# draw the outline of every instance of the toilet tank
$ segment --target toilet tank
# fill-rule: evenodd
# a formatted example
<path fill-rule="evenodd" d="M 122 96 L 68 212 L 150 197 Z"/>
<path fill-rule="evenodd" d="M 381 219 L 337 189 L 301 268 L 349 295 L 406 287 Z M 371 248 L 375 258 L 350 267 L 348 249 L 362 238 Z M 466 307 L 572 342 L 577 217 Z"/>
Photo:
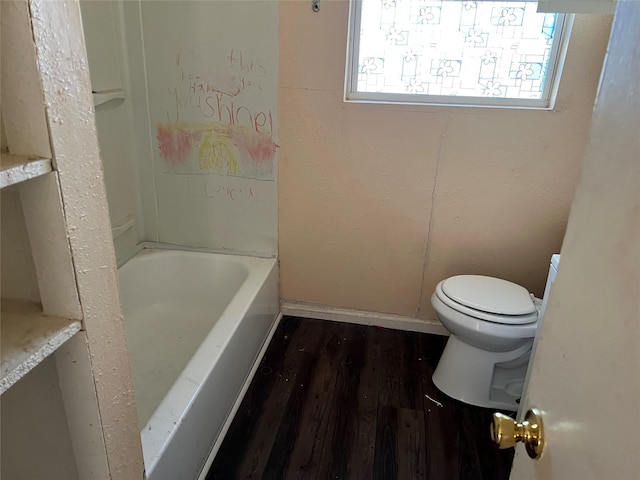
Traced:
<path fill-rule="evenodd" d="M 538 322 L 537 328 L 538 332 L 544 320 L 544 315 L 548 301 L 551 288 L 555 280 L 560 260 L 560 254 L 554 254 L 551 258 L 549 271 L 546 284 Z M 528 366 L 524 384 L 524 388 L 522 394 L 522 398 L 525 398 L 528 385 L 535 353 L 537 347 L 538 337 L 537 332 L 532 347 L 532 351 Z M 524 415 L 523 403 L 521 403 L 518 409 L 517 416 L 518 421 L 523 421 Z"/>
<path fill-rule="evenodd" d="M 554 254 L 551 258 L 549 271 L 545 288 L 543 298 L 541 309 L 539 316 L 542 320 L 548 301 L 549 294 L 552 286 L 555 280 L 556 275 L 560 260 L 560 254 Z"/>

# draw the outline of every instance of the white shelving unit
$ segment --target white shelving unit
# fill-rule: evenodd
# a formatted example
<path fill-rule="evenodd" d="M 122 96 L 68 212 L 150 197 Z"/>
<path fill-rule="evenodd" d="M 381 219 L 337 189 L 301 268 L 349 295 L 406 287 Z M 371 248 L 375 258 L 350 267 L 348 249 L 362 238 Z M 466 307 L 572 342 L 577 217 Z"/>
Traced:
<path fill-rule="evenodd" d="M 122 89 L 112 89 L 114 90 L 101 91 L 97 91 L 92 93 L 94 106 L 99 106 L 115 100 L 122 101 L 125 99 L 124 93 Z"/>
<path fill-rule="evenodd" d="M 12 155 L 7 152 L 2 154 L 0 161 L 0 188 L 4 188 L 47 173 L 52 171 L 51 159 L 25 156 L 23 155 Z"/>
<path fill-rule="evenodd" d="M 0 222 L 2 241 L 2 297 L 0 301 L 0 383 L 3 455 L 0 470 L 1 478 L 47 478 L 51 480 L 117 479 L 126 480 L 143 479 L 144 471 L 138 426 L 117 287 L 115 258 L 93 115 L 93 102 L 89 77 L 78 1 L 16 0 L 0 3 L 1 12 L 2 144 L 0 148 L 0 192 L 4 211 L 10 214 Z"/>
<path fill-rule="evenodd" d="M 7 390 L 30 371 L 54 352 L 74 335 L 81 330 L 83 324 L 78 320 L 72 320 L 44 315 L 41 305 L 32 302 L 8 300 L 2 300 L 1 310 L 0 341 L 1 363 L 0 394 Z"/>

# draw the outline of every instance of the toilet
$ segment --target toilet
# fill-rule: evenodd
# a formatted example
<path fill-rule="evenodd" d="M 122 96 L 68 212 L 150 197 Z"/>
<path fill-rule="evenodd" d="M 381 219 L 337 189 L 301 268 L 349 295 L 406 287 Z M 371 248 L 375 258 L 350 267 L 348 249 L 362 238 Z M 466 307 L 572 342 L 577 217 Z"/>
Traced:
<path fill-rule="evenodd" d="M 450 335 L 433 377 L 435 386 L 449 396 L 468 404 L 497 409 L 517 410 L 526 375 L 533 343 L 560 257 L 554 254 L 543 301 L 536 298 L 520 285 L 498 278 L 476 275 L 461 275 L 448 278 L 438 284 L 431 300 L 437 316 Z"/>

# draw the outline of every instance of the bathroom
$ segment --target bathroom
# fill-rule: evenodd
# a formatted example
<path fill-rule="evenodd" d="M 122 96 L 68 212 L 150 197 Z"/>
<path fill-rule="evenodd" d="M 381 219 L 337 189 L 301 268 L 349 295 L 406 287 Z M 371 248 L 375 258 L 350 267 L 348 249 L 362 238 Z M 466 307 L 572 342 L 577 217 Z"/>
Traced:
<path fill-rule="evenodd" d="M 543 294 L 551 255 L 560 252 L 588 139 L 593 107 L 611 27 L 612 15 L 576 15 L 553 111 L 354 103 L 343 102 L 349 7 L 348 1 L 321 1 L 317 13 L 308 0 L 278 2 L 87 2 L 82 12 L 109 211 L 117 265 L 123 266 L 144 247 L 176 248 L 278 260 L 279 310 L 285 315 L 350 322 L 439 335 L 446 333 L 431 307 L 431 296 L 440 280 L 459 274 L 483 274 L 518 283 L 540 298 Z M 190 144 L 204 137 L 200 125 L 211 121 L 226 125 L 231 134 L 259 153 L 243 164 L 210 142 L 209 157 Z"/>

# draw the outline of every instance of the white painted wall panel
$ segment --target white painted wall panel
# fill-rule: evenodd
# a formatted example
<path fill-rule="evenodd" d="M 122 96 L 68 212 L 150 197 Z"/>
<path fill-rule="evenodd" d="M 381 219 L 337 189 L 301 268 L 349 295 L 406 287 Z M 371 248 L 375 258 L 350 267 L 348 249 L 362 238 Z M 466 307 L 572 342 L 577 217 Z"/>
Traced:
<path fill-rule="evenodd" d="M 136 198 L 139 211 L 136 220 L 136 228 L 139 239 L 149 241 L 158 241 L 157 203 L 156 198 L 155 178 L 152 159 L 153 141 L 150 132 L 149 107 L 147 99 L 146 72 L 145 66 L 143 36 L 141 28 L 141 6 L 139 2 L 125 0 L 120 3 L 121 9 L 121 18 L 126 55 L 124 54 L 123 75 L 126 79 L 128 113 L 130 120 L 132 142 L 133 168 L 136 190 Z"/>
<path fill-rule="evenodd" d="M 125 260 L 131 256 L 141 236 L 135 227 L 140 221 L 137 195 L 135 169 L 134 130 L 131 112 L 132 108 L 127 63 L 128 50 L 125 45 L 121 11 L 123 6 L 120 1 L 91 0 L 80 2 L 92 87 L 92 91 L 99 92 L 121 90 L 118 94 L 121 98 L 112 100 L 95 107 L 95 117 L 108 200 L 110 219 L 114 235 L 116 257 L 119 262 Z M 131 219 L 135 220 L 133 225 L 128 231 L 123 231 L 120 227 Z"/>
<path fill-rule="evenodd" d="M 103 91 L 123 88 L 120 73 L 120 53 L 116 25 L 117 13 L 114 9 L 114 2 L 108 1 L 80 1 L 82 13 L 83 27 L 87 52 L 87 56 L 90 67 L 91 82 L 93 91 Z"/>
<path fill-rule="evenodd" d="M 1 2 L 0 55 L 1 60 L 0 79 L 3 86 L 0 96 L 2 105 L 3 133 L 9 152 L 18 155 L 30 155 L 47 158 L 51 157 L 45 113 L 45 106 L 35 60 L 36 50 L 29 28 L 29 5 L 25 0 Z"/>
<path fill-rule="evenodd" d="M 1 271 L 1 298 L 29 300 L 39 302 L 40 297 L 34 263 L 18 190 L 19 186 L 13 186 L 2 190 L 0 202 L 1 207 L 0 220 L 1 230 L 0 234 L 1 242 L 0 262 L 2 266 Z"/>
<path fill-rule="evenodd" d="M 2 458 L 0 475 L 3 479 L 22 480 L 42 479 L 57 480 L 78 480 L 75 457 L 67 423 L 67 418 L 58 381 L 58 376 L 54 360 L 51 356 L 33 370 L 2 395 L 1 410 L 0 414 L 2 419 L 1 428 Z"/>
<path fill-rule="evenodd" d="M 100 106 L 96 107 L 96 123 L 101 156 L 103 164 L 111 223 L 113 224 L 135 211 L 135 190 L 132 173 L 130 144 L 128 140 L 128 121 L 123 105 L 118 105 L 115 100 Z"/>
<path fill-rule="evenodd" d="M 130 257 L 138 240 L 134 227 L 137 219 L 137 206 L 135 178 L 133 169 L 135 158 L 130 135 L 131 125 L 127 110 L 129 100 L 125 98 L 124 102 L 115 100 L 96 107 L 96 124 L 105 181 L 110 218 L 116 251 L 117 260 Z M 134 225 L 129 232 L 122 232 L 118 227 L 126 223 L 129 219 L 134 219 Z"/>
<path fill-rule="evenodd" d="M 153 166 L 157 195 L 159 240 L 163 242 L 216 249 L 275 254 L 277 246 L 277 144 L 278 5 L 275 1 L 259 2 L 142 2 L 141 7 L 153 153 Z"/>

